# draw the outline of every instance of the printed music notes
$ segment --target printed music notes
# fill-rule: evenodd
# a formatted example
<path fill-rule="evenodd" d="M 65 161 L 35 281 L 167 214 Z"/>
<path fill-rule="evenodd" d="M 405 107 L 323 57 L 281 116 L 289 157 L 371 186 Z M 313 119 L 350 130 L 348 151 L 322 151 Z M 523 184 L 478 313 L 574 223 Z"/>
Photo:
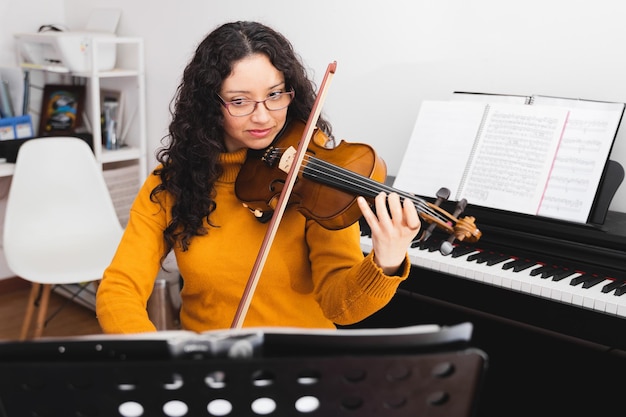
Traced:
<path fill-rule="evenodd" d="M 463 93 L 449 101 L 423 101 L 406 153 L 393 187 L 409 190 L 419 195 L 434 197 L 438 187 L 443 184 L 450 189 L 455 199 L 466 198 L 470 204 L 527 214 L 544 216 L 564 220 L 585 223 L 589 217 L 602 176 L 624 109 L 624 103 L 612 103 L 537 96 L 514 96 L 516 100 L 509 100 L 503 95 L 478 95 Z"/>

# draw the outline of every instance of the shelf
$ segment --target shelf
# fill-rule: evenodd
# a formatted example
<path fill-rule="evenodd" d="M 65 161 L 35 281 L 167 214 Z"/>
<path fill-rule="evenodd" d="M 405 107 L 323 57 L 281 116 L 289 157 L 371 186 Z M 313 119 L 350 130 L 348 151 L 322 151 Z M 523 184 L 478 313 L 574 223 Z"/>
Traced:
<path fill-rule="evenodd" d="M 139 71 L 134 69 L 115 68 L 110 70 L 93 73 L 88 71 L 84 72 L 70 72 L 67 68 L 60 66 L 51 66 L 53 65 L 46 66 L 23 63 L 22 62 L 21 67 L 27 70 L 36 70 L 48 72 L 52 72 L 62 74 L 70 74 L 73 76 L 85 78 L 92 78 L 96 77 L 103 78 L 128 77 L 135 77 L 139 75 Z"/>
<path fill-rule="evenodd" d="M 141 152 L 139 148 L 133 147 L 126 147 L 118 150 L 112 150 L 102 149 L 102 153 L 100 162 L 104 164 L 108 163 L 129 161 L 138 160 L 141 158 Z M 14 163 L 0 162 L 0 178 L 12 176 L 14 172 L 15 165 Z"/>
<path fill-rule="evenodd" d="M 27 63 L 21 63 L 20 66 L 26 70 L 34 70 L 64 74 L 71 74 L 73 76 L 85 78 L 91 78 L 95 77 L 104 78 L 129 77 L 135 77 L 140 74 L 138 70 L 134 69 L 115 68 L 107 71 L 100 71 L 95 74 L 89 71 L 79 72 L 70 72 L 68 68 L 57 65 L 39 65 Z"/>
<path fill-rule="evenodd" d="M 67 74 L 70 72 L 68 68 L 62 66 L 56 65 L 41 65 L 23 62 L 19 64 L 23 69 L 28 70 L 36 70 L 56 73 Z"/>
<path fill-rule="evenodd" d="M 103 78 L 129 77 L 135 77 L 140 75 L 139 70 L 130 69 L 116 68 L 111 70 L 98 72 L 95 76 L 92 72 L 75 72 L 71 74 L 74 76 L 88 78 L 96 77 Z"/>
<path fill-rule="evenodd" d="M 106 163 L 126 161 L 139 159 L 141 156 L 141 152 L 139 148 L 129 146 L 119 149 L 114 150 L 102 149 L 101 160 L 102 163 Z"/>

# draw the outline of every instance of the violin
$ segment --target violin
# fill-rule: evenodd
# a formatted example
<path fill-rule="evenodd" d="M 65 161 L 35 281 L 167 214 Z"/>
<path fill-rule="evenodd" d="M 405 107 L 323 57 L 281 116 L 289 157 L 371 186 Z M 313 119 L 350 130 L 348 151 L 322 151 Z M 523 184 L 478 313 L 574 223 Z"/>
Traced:
<path fill-rule="evenodd" d="M 235 183 L 236 196 L 260 219 L 270 221 L 258 255 L 232 322 L 231 328 L 241 328 L 284 211 L 289 204 L 296 204 L 299 211 L 330 229 L 344 228 L 357 221 L 361 215 L 356 200 L 358 196 L 364 196 L 370 203 L 381 192 L 397 192 L 403 201 L 411 200 L 422 218 L 431 224 L 420 239 L 427 239 L 436 226 L 450 233 L 450 238 L 441 245 L 441 253 L 450 254 L 454 239 L 476 241 L 482 233 L 474 226 L 474 217 L 458 218 L 467 203 L 463 200 L 458 204 L 454 214 L 450 214 L 438 206 L 449 195 L 449 191 L 438 193 L 437 201 L 433 204 L 407 193 L 392 189 L 383 184 L 386 174 L 386 165 L 369 146 L 361 144 L 349 144 L 343 141 L 336 147 L 327 147 L 331 140 L 315 127 L 331 80 L 336 70 L 337 62 L 331 62 L 328 66 L 306 124 L 296 121 L 289 122 L 270 147 L 262 151 L 250 150 Z"/>
<path fill-rule="evenodd" d="M 470 216 L 459 218 L 467 203 L 464 199 L 459 201 L 454 214 L 449 213 L 439 206 L 449 195 L 449 191 L 444 188 L 439 191 L 435 202 L 431 203 L 410 193 L 398 190 L 384 184 L 386 176 L 386 164 L 369 145 L 342 141 L 335 147 L 327 147 L 332 141 L 320 130 L 316 128 L 310 141 L 287 204 L 294 205 L 306 217 L 314 220 L 324 227 L 333 230 L 347 227 L 357 221 L 362 216 L 355 198 L 362 196 L 371 203 L 380 192 L 397 192 L 402 200 L 410 200 L 415 206 L 420 217 L 431 225 L 422 234 L 419 240 L 426 240 L 436 226 L 452 237 L 441 245 L 441 253 L 449 254 L 454 240 L 474 242 L 480 239 L 482 232 L 474 225 L 475 218 Z M 262 150 L 250 150 L 235 183 L 235 194 L 261 221 L 271 214 L 282 191 L 285 180 L 290 168 L 293 153 L 302 135 L 305 123 L 295 119 L 289 122 L 269 147 Z"/>

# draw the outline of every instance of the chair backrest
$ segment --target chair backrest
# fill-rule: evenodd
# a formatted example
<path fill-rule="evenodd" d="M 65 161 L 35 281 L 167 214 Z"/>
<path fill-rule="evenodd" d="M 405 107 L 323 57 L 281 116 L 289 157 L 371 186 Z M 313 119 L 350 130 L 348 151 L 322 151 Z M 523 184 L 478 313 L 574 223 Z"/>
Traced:
<path fill-rule="evenodd" d="M 79 275 L 86 281 L 98 279 L 110 261 L 121 237 L 122 229 L 100 167 L 88 145 L 80 139 L 65 137 L 51 137 L 31 140 L 22 146 L 18 154 L 7 202 L 3 236 L 4 251 L 9 268 L 17 275 L 32 281 L 46 283 L 59 283 L 80 282 Z"/>

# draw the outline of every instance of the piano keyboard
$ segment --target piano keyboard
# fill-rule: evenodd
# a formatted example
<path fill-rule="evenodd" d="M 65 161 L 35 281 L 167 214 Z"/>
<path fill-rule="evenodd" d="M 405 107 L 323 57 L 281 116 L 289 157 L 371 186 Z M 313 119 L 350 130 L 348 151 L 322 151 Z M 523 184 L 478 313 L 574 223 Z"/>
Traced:
<path fill-rule="evenodd" d="M 482 250 L 461 244 L 456 246 L 450 255 L 443 256 L 436 247 L 424 246 L 410 247 L 408 253 L 413 265 L 507 289 L 516 291 L 624 318 L 626 314 L 626 282 L 602 275 L 553 266 L 530 260 L 519 259 L 510 256 Z M 361 247 L 364 253 L 369 253 L 372 248 L 371 237 L 361 235 Z"/>

